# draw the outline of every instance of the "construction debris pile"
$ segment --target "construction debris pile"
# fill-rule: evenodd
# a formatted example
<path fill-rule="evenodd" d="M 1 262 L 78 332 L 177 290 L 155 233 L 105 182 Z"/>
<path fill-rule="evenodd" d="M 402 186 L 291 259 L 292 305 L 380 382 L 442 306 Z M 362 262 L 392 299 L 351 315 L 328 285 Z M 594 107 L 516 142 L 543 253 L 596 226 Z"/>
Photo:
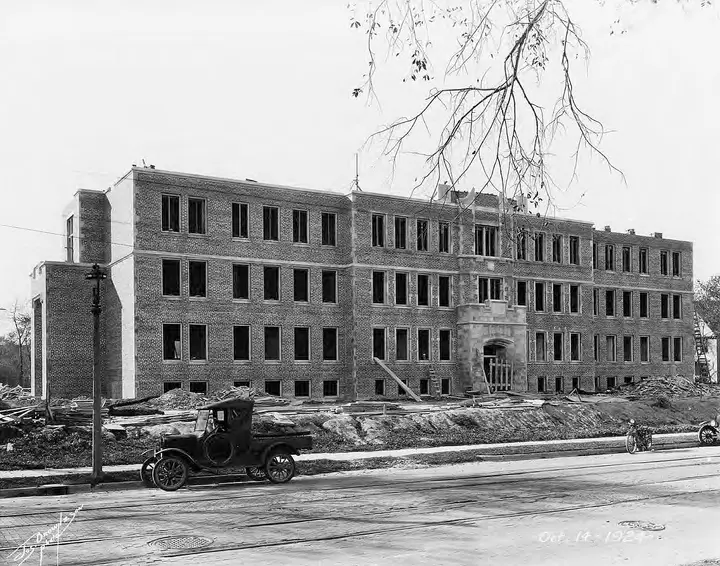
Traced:
<path fill-rule="evenodd" d="M 622 395 L 631 400 L 654 397 L 706 397 L 720 394 L 720 387 L 716 384 L 708 384 L 698 383 L 683 377 L 656 377 L 630 384 L 624 384 L 616 388 L 612 393 L 616 395 Z"/>
<path fill-rule="evenodd" d="M 31 395 L 23 388 L 21 386 L 11 387 L 0 383 L 0 409 L 4 409 L 14 407 L 35 403 L 35 398 Z"/>

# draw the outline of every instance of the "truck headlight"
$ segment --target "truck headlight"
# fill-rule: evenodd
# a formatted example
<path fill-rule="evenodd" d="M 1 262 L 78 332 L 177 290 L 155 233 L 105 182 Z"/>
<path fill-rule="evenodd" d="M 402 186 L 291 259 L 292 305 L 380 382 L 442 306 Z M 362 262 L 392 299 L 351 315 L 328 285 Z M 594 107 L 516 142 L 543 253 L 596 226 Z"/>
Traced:
<path fill-rule="evenodd" d="M 716 427 L 717 425 L 717 424 L 715 420 L 711 420 L 710 424 L 712 427 Z"/>

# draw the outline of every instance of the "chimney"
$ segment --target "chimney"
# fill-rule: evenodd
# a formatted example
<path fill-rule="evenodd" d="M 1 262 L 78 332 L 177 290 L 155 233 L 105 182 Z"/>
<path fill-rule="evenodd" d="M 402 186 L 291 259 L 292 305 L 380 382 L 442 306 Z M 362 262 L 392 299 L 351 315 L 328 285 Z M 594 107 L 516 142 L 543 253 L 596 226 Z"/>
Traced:
<path fill-rule="evenodd" d="M 605 226 L 604 229 L 607 232 L 611 232 L 611 227 L 609 226 Z"/>
<path fill-rule="evenodd" d="M 445 183 L 440 183 L 438 186 L 438 200 L 444 200 L 447 196 L 448 192 L 450 192 L 451 188 L 451 186 Z"/>
<path fill-rule="evenodd" d="M 662 239 L 663 238 L 663 234 L 659 232 L 655 232 L 653 235 L 654 238 Z"/>
<path fill-rule="evenodd" d="M 628 234 L 633 235 L 637 234 L 636 233 L 634 229 L 628 229 Z"/>

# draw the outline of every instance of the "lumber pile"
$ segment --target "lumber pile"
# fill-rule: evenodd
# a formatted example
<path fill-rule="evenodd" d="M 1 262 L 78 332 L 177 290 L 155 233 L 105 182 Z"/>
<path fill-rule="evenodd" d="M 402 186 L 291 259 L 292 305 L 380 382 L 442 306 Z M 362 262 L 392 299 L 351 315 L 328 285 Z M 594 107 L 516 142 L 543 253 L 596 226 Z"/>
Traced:
<path fill-rule="evenodd" d="M 261 390 L 250 387 L 231 387 L 230 389 L 217 392 L 214 396 L 214 400 L 218 401 L 231 398 L 253 399 L 256 407 L 286 406 L 290 404 L 290 400 L 280 397 L 270 395 Z"/>
<path fill-rule="evenodd" d="M 20 386 L 11 387 L 0 383 L 0 401 L 6 402 L 8 404 L 12 405 L 35 402 L 35 398 L 30 393 Z"/>
<path fill-rule="evenodd" d="M 67 402 L 66 400 L 62 405 L 56 406 L 51 405 L 50 410 L 55 421 L 60 424 L 73 425 L 87 425 L 92 424 L 93 416 L 93 400 L 77 399 Z M 102 418 L 107 418 L 108 414 L 108 408 L 102 408 L 101 411 Z"/>
<path fill-rule="evenodd" d="M 150 415 L 122 416 L 112 417 L 107 421 L 113 424 L 124 427 L 141 427 L 152 426 L 162 424 L 170 424 L 178 422 L 192 422 L 196 420 L 197 410 L 179 410 L 177 411 L 168 411 L 160 415 Z"/>

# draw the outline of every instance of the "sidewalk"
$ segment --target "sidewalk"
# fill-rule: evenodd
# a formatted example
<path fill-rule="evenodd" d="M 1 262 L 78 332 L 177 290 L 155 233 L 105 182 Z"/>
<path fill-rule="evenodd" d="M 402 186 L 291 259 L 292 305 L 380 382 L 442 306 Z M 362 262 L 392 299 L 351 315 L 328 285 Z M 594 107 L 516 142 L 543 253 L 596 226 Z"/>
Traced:
<path fill-rule="evenodd" d="M 307 462 L 320 460 L 349 461 L 376 458 L 397 458 L 425 454 L 452 453 L 474 451 L 485 453 L 489 456 L 530 455 L 534 454 L 557 453 L 597 449 L 602 450 L 623 451 L 625 447 L 625 436 L 533 442 L 482 444 L 425 448 L 416 448 L 359 452 L 301 454 L 295 457 L 296 462 Z M 0 471 L 0 479 L 49 477 L 63 475 L 84 475 L 92 472 L 92 467 L 72 468 Z M 697 433 L 653 434 L 654 444 L 658 447 L 668 446 L 679 447 L 686 445 L 698 445 Z M 135 464 L 125 465 L 103 466 L 103 471 L 108 473 L 140 470 L 141 462 Z"/>

